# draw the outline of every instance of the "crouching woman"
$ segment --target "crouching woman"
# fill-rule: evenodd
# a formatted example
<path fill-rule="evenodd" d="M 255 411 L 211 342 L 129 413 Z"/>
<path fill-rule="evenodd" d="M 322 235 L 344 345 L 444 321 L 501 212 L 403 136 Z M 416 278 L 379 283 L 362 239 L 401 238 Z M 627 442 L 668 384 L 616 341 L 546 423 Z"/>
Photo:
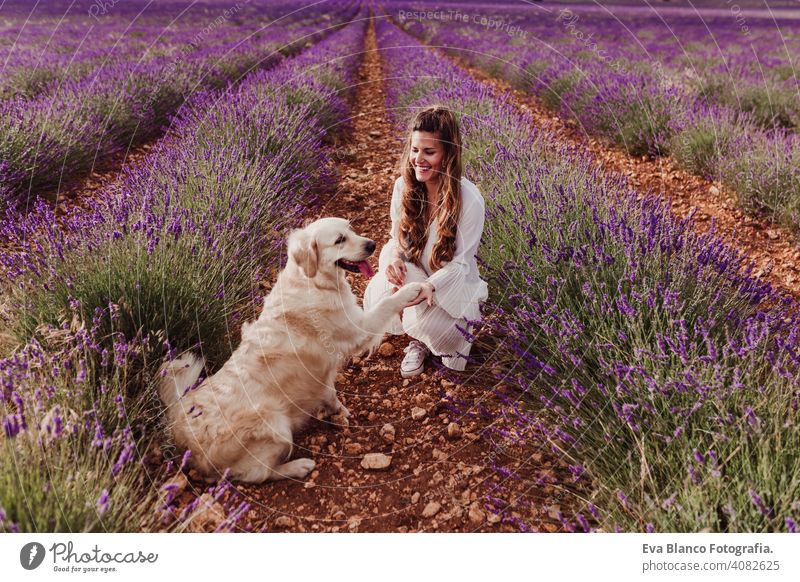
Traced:
<path fill-rule="evenodd" d="M 479 275 L 476 254 L 482 236 L 485 217 L 485 204 L 479 189 L 462 175 L 461 137 L 458 123 L 451 110 L 436 105 L 419 111 L 412 121 L 408 137 L 401 159 L 401 176 L 395 181 L 390 208 L 391 227 L 390 238 L 380 253 L 378 274 L 370 281 L 364 295 L 364 308 L 368 309 L 382 298 L 408 282 L 423 282 L 423 290 L 412 305 L 404 309 L 402 316 L 393 322 L 390 333 L 397 335 L 407 334 L 412 338 L 401 365 L 401 376 L 406 378 L 422 374 L 428 354 L 442 357 L 442 364 L 453 370 L 464 370 L 472 343 L 458 328 L 470 330 L 468 322 L 480 320 L 480 305 L 488 296 L 487 284 Z"/>

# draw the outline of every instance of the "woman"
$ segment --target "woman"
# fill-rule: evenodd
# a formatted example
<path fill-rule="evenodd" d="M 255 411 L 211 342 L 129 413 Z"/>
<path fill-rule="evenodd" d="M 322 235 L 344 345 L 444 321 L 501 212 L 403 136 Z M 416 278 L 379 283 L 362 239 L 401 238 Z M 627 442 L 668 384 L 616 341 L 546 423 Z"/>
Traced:
<path fill-rule="evenodd" d="M 484 226 L 485 207 L 482 195 L 474 184 L 462 176 L 461 138 L 457 120 L 451 111 L 440 105 L 420 110 L 413 119 L 400 164 L 402 176 L 395 182 L 390 211 L 391 221 L 390 239 L 382 249 L 379 260 L 379 272 L 370 282 L 365 292 L 364 307 L 369 308 L 407 282 L 424 282 L 423 289 L 417 298 L 392 325 L 390 333 L 397 335 L 405 333 L 412 337 L 401 365 L 401 375 L 406 378 L 422 374 L 428 353 L 441 356 L 443 364 L 453 370 L 464 371 L 471 344 L 457 328 L 468 329 L 467 321 L 480 320 L 479 304 L 488 297 L 487 283 L 480 278 L 475 257 Z"/>

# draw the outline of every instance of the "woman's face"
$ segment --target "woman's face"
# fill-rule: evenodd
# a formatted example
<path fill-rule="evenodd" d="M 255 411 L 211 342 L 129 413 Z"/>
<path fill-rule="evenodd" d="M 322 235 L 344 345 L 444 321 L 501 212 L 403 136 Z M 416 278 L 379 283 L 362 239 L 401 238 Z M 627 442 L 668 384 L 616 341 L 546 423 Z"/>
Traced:
<path fill-rule="evenodd" d="M 422 131 L 415 131 L 412 133 L 410 161 L 415 171 L 416 179 L 420 182 L 424 182 L 436 183 L 441 175 L 442 169 L 442 162 L 444 155 L 444 148 L 439 139 L 433 133 Z"/>

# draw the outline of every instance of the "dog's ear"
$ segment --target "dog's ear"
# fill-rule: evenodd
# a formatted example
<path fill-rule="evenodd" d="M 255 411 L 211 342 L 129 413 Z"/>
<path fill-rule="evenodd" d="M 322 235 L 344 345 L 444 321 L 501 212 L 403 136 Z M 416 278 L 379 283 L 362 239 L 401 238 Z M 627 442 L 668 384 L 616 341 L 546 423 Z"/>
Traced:
<path fill-rule="evenodd" d="M 290 250 L 290 254 L 295 263 L 303 270 L 307 277 L 312 278 L 315 276 L 318 269 L 319 252 L 316 238 L 301 230 L 295 232 L 290 238 L 289 244 Z"/>

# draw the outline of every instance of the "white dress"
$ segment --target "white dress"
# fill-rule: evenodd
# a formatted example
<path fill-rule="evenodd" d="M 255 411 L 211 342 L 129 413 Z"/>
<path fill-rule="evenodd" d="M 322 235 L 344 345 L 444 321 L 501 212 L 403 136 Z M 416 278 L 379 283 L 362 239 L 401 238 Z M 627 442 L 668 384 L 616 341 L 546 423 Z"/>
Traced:
<path fill-rule="evenodd" d="M 388 332 L 397 335 L 405 333 L 427 345 L 434 355 L 443 356 L 443 362 L 450 368 L 463 370 L 472 344 L 457 328 L 469 329 L 466 320 L 476 321 L 481 318 L 479 305 L 488 298 L 488 285 L 479 275 L 476 254 L 482 235 L 485 218 L 485 204 L 479 189 L 471 182 L 462 176 L 460 189 L 462 206 L 459 218 L 453 259 L 434 272 L 430 272 L 429 261 L 433 248 L 438 240 L 436 219 L 432 221 L 421 259 L 423 269 L 406 262 L 407 272 L 406 282 L 429 281 L 435 288 L 433 305 L 429 307 L 425 302 L 404 310 L 402 324 L 398 316 Z M 398 232 L 402 206 L 403 178 L 399 177 L 395 183 L 390 207 L 391 227 L 390 238 L 381 250 L 378 272 L 365 289 L 364 308 L 369 309 L 384 297 L 391 294 L 393 286 L 386 277 L 385 272 L 392 259 L 392 251 L 398 246 Z"/>

